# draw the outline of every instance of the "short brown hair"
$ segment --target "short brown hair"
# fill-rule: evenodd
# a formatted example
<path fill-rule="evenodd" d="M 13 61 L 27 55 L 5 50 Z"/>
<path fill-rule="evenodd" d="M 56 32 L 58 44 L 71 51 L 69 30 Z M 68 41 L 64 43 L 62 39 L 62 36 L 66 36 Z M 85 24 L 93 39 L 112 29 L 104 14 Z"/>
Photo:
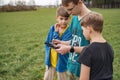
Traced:
<path fill-rule="evenodd" d="M 61 7 L 58 7 L 56 12 L 56 16 L 69 17 L 71 15 L 69 14 L 68 13 L 64 7 L 63 6 L 59 6 Z"/>
<path fill-rule="evenodd" d="M 62 5 L 64 6 L 68 6 L 68 3 L 72 2 L 77 5 L 79 1 L 80 0 L 62 0 Z"/>
<path fill-rule="evenodd" d="M 82 18 L 82 20 L 80 24 L 82 24 L 80 25 L 84 27 L 91 26 L 92 26 L 94 30 L 101 33 L 103 28 L 103 21 L 104 23 L 102 15 L 100 13 L 94 12 L 92 12 Z"/>

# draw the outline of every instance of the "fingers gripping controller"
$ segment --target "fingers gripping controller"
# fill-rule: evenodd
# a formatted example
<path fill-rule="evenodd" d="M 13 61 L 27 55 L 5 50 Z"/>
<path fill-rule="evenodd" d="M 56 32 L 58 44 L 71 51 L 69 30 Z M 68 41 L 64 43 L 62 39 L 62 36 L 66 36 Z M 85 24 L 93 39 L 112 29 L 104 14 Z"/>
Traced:
<path fill-rule="evenodd" d="M 52 48 L 56 49 L 60 48 L 58 47 L 53 43 L 49 43 L 45 42 L 46 45 Z"/>

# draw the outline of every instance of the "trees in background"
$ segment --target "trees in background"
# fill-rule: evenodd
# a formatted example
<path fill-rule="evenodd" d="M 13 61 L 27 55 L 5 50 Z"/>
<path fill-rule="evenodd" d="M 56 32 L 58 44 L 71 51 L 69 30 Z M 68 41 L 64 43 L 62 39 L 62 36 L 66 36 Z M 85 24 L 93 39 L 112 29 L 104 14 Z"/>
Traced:
<path fill-rule="evenodd" d="M 120 8 L 120 0 L 85 0 L 87 6 L 90 7 L 104 8 Z"/>
<path fill-rule="evenodd" d="M 33 0 L 29 0 L 28 5 L 25 0 L 14 0 L 16 1 L 10 0 L 11 1 L 7 4 L 9 5 L 5 5 L 0 8 L 0 11 L 12 12 L 15 11 L 25 11 L 32 10 L 36 10 L 35 3 L 35 1 Z M 0 0 L 1 3 L 3 0 Z"/>
<path fill-rule="evenodd" d="M 29 0 L 27 3 L 26 0 L 13 0 L 15 1 L 11 0 L 10 1 L 8 4 L 8 5 L 1 6 L 4 4 L 4 0 L 0 0 L 0 11 L 5 11 L 9 12 L 16 11 L 23 11 L 32 10 L 36 10 L 36 8 L 35 1 L 33 0 Z M 120 8 L 120 0 L 84 0 L 86 5 L 89 7 L 98 8 Z M 48 7 L 58 7 L 59 5 L 59 0 L 56 0 L 56 5 L 50 5 L 52 4 L 48 5 L 46 6 Z M 39 7 L 41 6 L 36 6 Z M 45 5 L 44 7 L 46 7 Z"/>

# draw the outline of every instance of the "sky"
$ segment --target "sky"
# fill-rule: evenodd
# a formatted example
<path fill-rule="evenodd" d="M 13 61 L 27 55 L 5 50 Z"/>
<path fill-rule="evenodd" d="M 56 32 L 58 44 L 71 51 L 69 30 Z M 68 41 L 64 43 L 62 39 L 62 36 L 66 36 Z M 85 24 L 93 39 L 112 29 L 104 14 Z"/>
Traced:
<path fill-rule="evenodd" d="M 56 2 L 58 1 L 60 5 L 61 1 L 61 0 L 34 0 L 37 6 L 38 5 L 50 5 L 48 4 L 52 5 L 56 5 Z M 10 0 L 2 0 L 3 1 L 5 1 L 1 3 L 0 1 L 0 5 L 2 5 L 4 3 L 4 4 L 8 4 L 10 2 Z M 24 0 L 23 1 L 29 2 L 31 0 Z M 12 0 L 11 1 L 13 1 L 13 2 L 18 0 Z M 21 1 L 23 0 L 20 0 L 19 1 Z"/>

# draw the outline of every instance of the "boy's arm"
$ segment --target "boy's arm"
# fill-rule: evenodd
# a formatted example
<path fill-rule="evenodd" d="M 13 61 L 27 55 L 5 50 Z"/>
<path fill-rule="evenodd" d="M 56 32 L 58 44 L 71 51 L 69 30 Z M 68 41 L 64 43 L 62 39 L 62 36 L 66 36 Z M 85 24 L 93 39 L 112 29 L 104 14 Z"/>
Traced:
<path fill-rule="evenodd" d="M 53 39 L 60 39 L 59 34 L 59 28 L 60 26 L 57 22 L 54 26 Z"/>
<path fill-rule="evenodd" d="M 61 41 L 61 44 L 70 45 L 70 40 L 68 41 Z"/>
<path fill-rule="evenodd" d="M 74 46 L 74 52 L 81 53 L 81 52 L 85 46 Z"/>
<path fill-rule="evenodd" d="M 57 43 L 57 47 L 58 47 L 60 48 L 56 49 L 56 51 L 62 54 L 67 54 L 65 53 L 70 52 L 71 46 L 70 45 L 58 44 Z M 81 53 L 82 49 L 83 51 L 84 46 L 82 47 L 83 46 L 79 47 L 75 46 L 72 48 L 74 48 L 74 52 Z"/>
<path fill-rule="evenodd" d="M 53 34 L 53 39 L 60 39 L 59 36 L 59 32 L 58 31 L 54 31 Z"/>
<path fill-rule="evenodd" d="M 81 67 L 80 78 L 79 80 L 89 80 L 90 78 L 90 67 L 87 66 L 83 64 L 81 64 Z"/>

